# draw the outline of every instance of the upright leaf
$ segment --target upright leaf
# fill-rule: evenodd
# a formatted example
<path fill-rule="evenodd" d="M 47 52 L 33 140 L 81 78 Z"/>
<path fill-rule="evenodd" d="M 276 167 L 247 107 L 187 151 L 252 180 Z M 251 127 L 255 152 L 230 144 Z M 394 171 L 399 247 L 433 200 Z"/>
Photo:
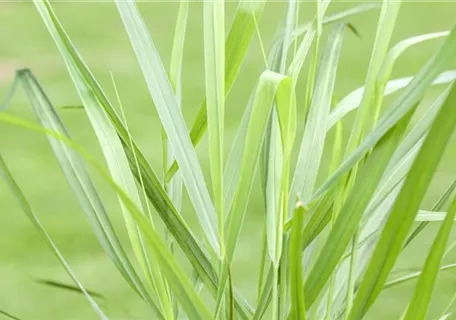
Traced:
<path fill-rule="evenodd" d="M 251 1 L 241 0 L 236 11 L 231 27 L 225 42 L 225 96 L 228 95 L 237 77 L 246 56 L 248 48 L 252 40 L 255 30 L 255 22 L 259 21 L 262 15 L 267 0 Z M 190 134 L 193 145 L 196 146 L 203 136 L 207 128 L 207 109 L 206 100 L 204 100 L 199 110 L 196 118 L 192 126 Z M 178 169 L 178 165 L 175 161 L 167 173 L 167 181 L 171 178 Z"/>
<path fill-rule="evenodd" d="M 304 203 L 307 203 L 312 194 L 313 189 L 315 184 L 323 153 L 323 149 L 326 136 L 326 131 L 321 129 L 326 127 L 332 99 L 340 54 L 343 42 L 344 24 L 333 28 L 333 29 L 327 40 L 323 56 L 319 66 L 313 97 L 309 110 L 304 133 L 301 142 L 299 154 L 291 187 L 290 200 L 299 194 Z"/>
<path fill-rule="evenodd" d="M 174 92 L 168 78 L 167 74 L 152 40 L 134 2 L 118 0 L 116 4 L 136 55 L 162 124 L 172 147 L 173 154 L 180 166 L 183 180 L 195 210 L 205 237 L 218 256 L 220 256 L 220 248 L 217 235 L 217 217 L 212 203 L 209 194 L 196 153 L 192 145 L 182 113 L 178 106 Z"/>
<path fill-rule="evenodd" d="M 205 68 L 206 97 L 207 105 L 207 116 L 209 136 L 209 145 L 210 163 L 214 200 L 219 223 L 218 232 L 222 246 L 223 247 L 224 210 L 223 189 L 223 156 L 224 138 L 225 86 L 225 65 L 224 20 L 224 1 L 210 1 L 204 3 L 204 46 Z"/>

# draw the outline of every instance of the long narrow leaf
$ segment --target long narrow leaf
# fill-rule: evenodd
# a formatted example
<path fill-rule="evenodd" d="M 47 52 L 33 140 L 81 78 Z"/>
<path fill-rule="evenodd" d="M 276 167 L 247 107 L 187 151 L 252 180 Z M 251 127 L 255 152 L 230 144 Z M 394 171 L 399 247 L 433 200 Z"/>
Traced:
<path fill-rule="evenodd" d="M 329 114 L 335 83 L 339 58 L 343 42 L 344 26 L 342 25 L 334 28 L 327 41 L 326 47 L 319 69 L 312 101 L 310 106 L 308 118 L 300 147 L 300 150 L 291 188 L 291 200 L 299 193 L 302 199 L 306 204 L 312 193 L 322 157 L 324 144 L 326 136 L 325 131 L 320 129 L 327 127 L 327 119 Z"/>
<path fill-rule="evenodd" d="M 430 252 L 424 266 L 415 289 L 410 305 L 409 304 L 404 320 L 420 320 L 426 317 L 439 269 L 441 263 L 451 230 L 456 212 L 456 198 L 455 198 L 439 231 L 429 252 Z"/>
<path fill-rule="evenodd" d="M 117 268 L 130 285 L 153 307 L 158 314 L 160 314 L 155 304 L 150 298 L 124 250 L 114 230 L 105 208 L 83 164 L 76 153 L 58 141 L 51 139 L 49 141 L 54 152 L 71 187 L 74 192 L 79 203 L 87 217 L 100 243 Z M 61 121 L 53 108 L 44 92 L 29 70 L 23 70 L 18 72 L 18 78 L 22 83 L 27 94 L 31 102 L 36 115 L 43 126 L 61 133 L 68 136 L 68 132 Z"/>
<path fill-rule="evenodd" d="M 240 1 L 231 27 L 225 42 L 225 96 L 228 95 L 237 77 L 246 56 L 248 48 L 252 40 L 255 30 L 255 21 L 258 22 L 262 15 L 267 0 L 252 1 Z M 192 126 L 190 134 L 193 145 L 196 146 L 203 136 L 207 128 L 207 109 L 206 100 L 204 100 L 199 110 L 196 118 Z M 167 181 L 173 176 L 178 169 L 178 165 L 175 161 L 167 173 Z"/>
<path fill-rule="evenodd" d="M 366 163 L 361 169 L 354 185 L 346 200 L 336 221 L 306 282 L 304 288 L 308 308 L 313 303 L 331 275 L 345 251 L 349 243 L 357 229 L 363 213 L 367 206 L 371 197 L 377 186 L 389 161 L 393 154 L 408 124 L 411 114 L 390 130 L 378 144 L 374 148 Z"/>
<path fill-rule="evenodd" d="M 376 127 L 361 143 L 358 147 L 341 165 L 323 184 L 313 195 L 311 200 L 319 197 L 335 184 L 351 167 L 364 157 L 364 156 L 372 147 L 375 143 L 379 141 L 384 134 L 412 109 L 417 102 L 421 99 L 424 94 L 425 90 L 456 53 L 456 29 L 454 27 L 437 53 L 432 57 L 412 80 L 404 91 L 386 111 Z"/>
<path fill-rule="evenodd" d="M 456 100 L 456 87 L 453 85 L 448 97 L 436 118 L 425 140 L 395 203 L 379 241 L 373 254 L 362 283 L 356 296 L 353 308 L 349 316 L 350 320 L 359 319 L 363 316 L 379 293 L 387 277 L 395 262 L 416 215 L 420 204 L 438 164 L 443 152 L 456 124 L 456 110 L 453 106 Z"/>
<path fill-rule="evenodd" d="M 20 188 L 13 177 L 2 157 L 0 155 L 0 173 L 18 202 L 21 208 L 34 225 L 35 227 L 51 249 L 65 270 L 85 296 L 88 301 L 95 312 L 100 319 L 106 320 L 108 319 L 101 309 L 91 296 L 90 296 L 82 285 L 78 280 L 68 264 L 54 243 L 28 202 Z M 5 315 L 13 319 L 16 319 L 8 314 Z"/>
<path fill-rule="evenodd" d="M 220 247 L 217 235 L 217 217 L 212 203 L 209 194 L 196 153 L 192 145 L 185 122 L 176 100 L 173 89 L 168 79 L 167 74 L 152 40 L 134 2 L 116 1 L 116 4 L 136 55 L 156 108 L 173 150 L 173 154 L 180 166 L 183 180 L 196 212 L 204 234 L 214 251 L 220 256 Z"/>

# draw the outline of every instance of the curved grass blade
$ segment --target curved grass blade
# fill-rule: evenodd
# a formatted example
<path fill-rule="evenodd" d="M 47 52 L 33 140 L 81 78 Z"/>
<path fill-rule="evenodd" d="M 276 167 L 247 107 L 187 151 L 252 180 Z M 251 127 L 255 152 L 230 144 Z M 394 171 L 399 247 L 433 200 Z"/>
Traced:
<path fill-rule="evenodd" d="M 351 153 L 358 145 L 363 137 L 363 132 L 365 131 L 368 112 L 371 108 L 372 98 L 374 96 L 376 87 L 376 80 L 380 71 L 382 63 L 386 55 L 386 52 L 389 45 L 401 4 L 401 1 L 395 0 L 385 0 L 383 2 L 375 38 L 374 46 L 372 52 L 365 83 L 365 88 L 361 102 L 357 112 L 351 133 L 348 141 L 348 145 L 346 151 L 346 155 Z"/>
<path fill-rule="evenodd" d="M 382 290 L 385 290 L 390 288 L 418 278 L 422 273 L 422 270 L 397 278 L 393 280 L 389 281 L 384 285 Z M 454 264 L 449 264 L 441 266 L 439 269 L 440 271 L 451 270 L 455 269 L 456 267 L 456 263 L 452 263 Z"/>
<path fill-rule="evenodd" d="M 341 165 L 322 185 L 313 195 L 311 200 L 318 198 L 330 188 L 334 187 L 335 183 L 355 164 L 365 156 L 375 143 L 379 141 L 384 134 L 412 109 L 417 102 L 420 101 L 426 89 L 444 67 L 456 53 L 456 28 L 453 28 L 438 52 L 432 57 L 412 80 L 405 90 L 385 112 L 375 128 L 361 143 L 357 148 Z"/>
<path fill-rule="evenodd" d="M 379 118 L 383 102 L 385 87 L 387 84 L 393 69 L 394 64 L 399 57 L 408 49 L 412 46 L 426 41 L 443 37 L 448 35 L 448 32 L 437 32 L 439 33 L 425 34 L 405 39 L 401 41 L 395 45 L 390 49 L 383 62 L 376 80 L 375 88 L 375 92 L 373 101 L 373 105 L 374 115 L 371 121 L 373 127 Z"/>
<path fill-rule="evenodd" d="M 386 84 L 388 81 L 392 72 L 394 64 L 401 55 L 407 50 L 414 46 L 430 40 L 432 40 L 448 36 L 449 31 L 444 31 L 442 32 L 438 32 L 418 35 L 403 40 L 394 45 L 389 51 L 384 60 L 380 69 L 377 81 L 380 84 Z M 379 90 L 380 93 L 385 90 Z"/>
<path fill-rule="evenodd" d="M 162 308 L 164 315 L 166 319 L 172 319 L 174 316 L 174 311 L 171 303 L 171 299 L 168 286 L 161 273 L 161 272 L 156 263 L 150 263 L 148 255 L 145 251 L 144 241 L 141 236 L 141 244 L 147 268 L 146 278 L 153 290 Z M 123 106 L 121 102 L 116 83 L 115 82 L 113 74 L 111 72 L 111 76 L 115 93 L 117 98 L 125 126 L 126 129 L 129 136 L 130 148 L 132 145 L 132 138 L 130 133 L 125 115 Z M 146 202 L 147 215 L 152 227 L 154 227 L 153 219 L 149 204 L 150 203 Z M 142 189 L 144 196 L 145 194 L 144 185 L 143 181 L 140 181 L 140 185 Z M 138 167 L 138 163 L 136 155 L 134 153 L 136 167 Z"/>
<path fill-rule="evenodd" d="M 151 305 L 155 312 L 162 314 L 151 299 L 141 280 L 133 267 L 118 238 L 102 202 L 83 164 L 77 154 L 58 141 L 53 139 L 49 139 L 53 151 L 60 164 L 64 174 L 79 203 L 91 224 L 93 230 L 103 248 L 119 271 L 133 289 L 135 289 L 142 298 Z M 17 75 L 19 80 L 23 85 L 36 115 L 43 126 L 61 133 L 68 136 L 69 134 L 50 103 L 42 88 L 29 70 L 20 70 Z"/>
<path fill-rule="evenodd" d="M 104 320 L 108 320 L 108 319 L 96 302 L 87 292 L 78 280 L 66 261 L 56 246 L 32 209 L 25 196 L 12 175 L 2 157 L 0 154 L 0 173 L 18 202 L 23 211 L 30 220 L 51 249 L 65 270 L 85 296 L 94 311 L 100 319 Z M 7 316 L 11 316 L 8 313 Z"/>
<path fill-rule="evenodd" d="M 411 301 L 404 318 L 406 320 L 420 320 L 426 317 L 439 269 L 450 234 L 456 212 L 456 197 L 452 203 L 441 227 L 430 250 L 417 284 Z"/>
<path fill-rule="evenodd" d="M 353 91 L 340 101 L 334 109 L 329 116 L 328 122 L 328 126 L 327 130 L 331 129 L 332 127 L 346 115 L 353 110 L 359 107 L 360 102 L 363 95 L 364 86 Z M 387 82 L 384 92 L 384 96 L 390 95 L 406 87 L 410 84 L 414 77 L 404 77 L 402 78 L 394 79 Z M 430 85 L 437 85 L 446 84 L 450 83 L 456 79 L 456 70 L 448 70 L 438 75 L 435 79 Z"/>
<path fill-rule="evenodd" d="M 453 106 L 456 100 L 456 88 L 453 83 L 450 93 L 436 118 L 413 164 L 401 190 L 396 200 L 390 215 L 381 235 L 355 299 L 353 307 L 349 315 L 348 319 L 352 320 L 359 319 L 363 316 L 379 293 L 398 256 L 416 215 L 420 204 L 445 148 L 456 124 L 456 110 Z"/>
<path fill-rule="evenodd" d="M 116 5 L 120 14 L 132 46 L 135 52 L 146 82 L 163 126 L 173 150 L 173 154 L 180 166 L 182 177 L 205 237 L 215 252 L 220 258 L 220 246 L 217 235 L 217 218 L 202 172 L 196 153 L 192 145 L 184 119 L 179 109 L 173 89 L 168 79 L 167 74 L 152 40 L 134 2 L 116 1 Z"/>
<path fill-rule="evenodd" d="M 100 164 L 81 147 L 70 139 L 58 132 L 41 127 L 20 118 L 5 114 L 0 112 L 0 120 L 12 124 L 22 127 L 26 129 L 45 134 L 64 143 L 69 147 L 76 151 L 94 166 L 95 168 L 117 193 L 136 222 L 147 240 L 151 248 L 151 254 L 155 262 L 159 264 L 162 271 L 174 293 L 179 299 L 189 319 L 212 319 L 209 312 L 196 291 L 192 286 L 190 281 L 174 257 L 170 252 L 166 244 L 144 215 L 136 204 L 131 200 L 129 196 L 112 178 L 109 173 L 105 171 L 104 167 Z"/>
<path fill-rule="evenodd" d="M 114 126 L 107 115 L 100 107 L 100 103 L 93 92 L 93 87 L 86 83 L 79 69 L 75 66 L 74 61 L 67 49 L 65 41 L 66 35 L 48 1 L 35 0 L 35 6 L 59 49 L 67 67 L 70 75 L 82 101 L 87 115 L 94 130 L 110 171 L 114 179 L 123 186 L 126 191 L 138 205 L 141 205 L 140 197 L 135 182 L 134 177 L 130 169 L 128 160 Z M 140 267 L 144 274 L 150 287 L 154 288 L 153 276 L 139 230 L 131 218 L 123 204 L 119 199 L 120 204 L 124 217 L 126 227 L 133 250 Z M 169 305 L 166 301 L 162 301 L 166 313 L 168 310 L 168 315 L 171 315 Z"/>
<path fill-rule="evenodd" d="M 401 1 L 392 1 L 386 0 L 382 2 L 382 7 L 377 27 L 376 34 L 365 82 L 365 88 L 352 128 L 345 151 L 345 155 L 348 155 L 354 151 L 364 137 L 365 133 L 368 129 L 367 123 L 369 110 L 372 110 L 372 101 L 375 94 L 377 79 L 390 42 L 396 21 L 401 5 Z M 356 227 L 353 234 L 351 255 L 348 274 L 348 281 L 346 301 L 347 314 L 351 310 L 355 281 L 354 276 L 357 266 L 358 245 L 359 235 L 358 227 Z M 346 188 L 347 192 L 351 192 L 353 184 L 356 179 L 359 165 L 355 164 L 351 169 L 348 175 L 344 176 L 345 185 L 340 188 Z M 379 176 L 373 179 L 376 186 L 382 176 Z M 377 122 L 377 115 L 374 115 L 373 122 Z M 379 102 L 377 110 L 382 106 Z M 381 91 L 380 97 L 384 97 Z M 369 192 L 374 192 L 374 190 L 369 190 Z M 385 170 L 384 166 L 381 171 Z"/>
<path fill-rule="evenodd" d="M 416 222 L 441 222 L 445 220 L 447 215 L 447 212 L 443 212 L 424 210 L 419 210 L 419 211 L 415 219 Z"/>

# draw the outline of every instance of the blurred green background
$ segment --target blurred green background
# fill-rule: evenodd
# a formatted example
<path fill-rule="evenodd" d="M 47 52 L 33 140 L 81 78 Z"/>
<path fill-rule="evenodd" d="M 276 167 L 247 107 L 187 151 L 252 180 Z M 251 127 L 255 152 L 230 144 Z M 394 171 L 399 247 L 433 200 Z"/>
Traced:
<path fill-rule="evenodd" d="M 151 319 L 146 307 L 124 282 L 100 248 L 66 183 L 44 137 L 0 123 L 0 150 L 36 211 L 83 284 L 104 294 L 106 299 L 99 302 L 112 319 Z M 53 1 L 57 13 L 74 42 L 110 97 L 115 102 L 109 71 L 114 74 L 126 112 L 131 131 L 157 171 L 161 173 L 161 138 L 159 121 L 115 6 L 110 2 L 77 2 Z M 35 230 L 20 210 L 4 184 L 0 180 L 0 308 L 25 319 L 96 319 L 83 296 L 39 285 L 33 280 L 41 278 L 70 282 L 67 276 Z M 0 1 L 0 98 L 5 97 L 13 80 L 15 69 L 29 67 L 42 83 L 55 106 L 76 105 L 80 103 L 57 50 L 31 2 Z M 363 83 L 372 47 L 379 10 L 374 10 L 350 19 L 361 35 L 359 39 L 350 32 L 346 36 L 336 86 L 335 98 L 340 99 Z M 204 95 L 204 78 L 201 3 L 192 2 L 190 6 L 183 72 L 183 113 L 190 127 Z M 259 243 L 263 210 L 259 184 L 256 184 L 235 262 L 234 278 L 237 285 L 254 303 L 259 259 Z M 450 29 L 456 21 L 456 3 L 439 1 L 419 2 L 404 2 L 394 34 L 393 43 L 413 35 Z M 264 67 L 258 42 L 255 38 L 241 73 L 227 101 L 226 148 L 228 152 L 243 110 L 258 77 Z M 167 67 L 171 48 L 178 3 L 173 1 L 154 1 L 138 3 L 165 65 Z M 402 313 L 413 289 L 413 282 L 385 292 L 369 314 L 370 319 L 394 319 Z M 82 110 L 61 110 L 61 114 L 74 137 L 92 153 L 101 158 L 96 139 Z M 423 206 L 428 208 L 456 177 L 455 163 L 456 145 L 454 137 Z M 439 41 L 433 41 L 409 50 L 396 64 L 393 77 L 413 75 L 438 47 Z M 398 265 L 402 268 L 416 268 L 421 266 L 435 232 L 435 226 L 430 228 L 405 252 Z M 285 3 L 269 1 L 260 25 L 263 41 L 268 49 L 278 23 L 285 16 Z M 456 290 L 456 273 L 446 272 L 440 278 L 432 309 L 432 315 L 436 317 Z M 116 199 L 110 190 L 98 179 L 103 196 L 121 235 L 125 240 L 125 232 Z M 9 107 L 12 113 L 34 119 L 23 92 L 19 91 Z M 314 4 L 308 1 L 301 4 L 301 19 L 303 23 L 315 14 Z M 197 149 L 208 180 L 207 138 Z M 328 13 L 354 6 L 356 2 L 332 1 Z M 191 222 L 193 212 L 188 199 L 184 199 L 183 213 Z M 227 5 L 227 23 L 231 22 L 236 4 L 230 1 Z M 444 87 L 432 88 L 424 102 L 430 102 Z M 299 84 L 299 98 L 303 98 L 305 82 Z M 455 262 L 455 254 L 446 262 Z M 351 128 L 348 118 L 346 132 Z"/>

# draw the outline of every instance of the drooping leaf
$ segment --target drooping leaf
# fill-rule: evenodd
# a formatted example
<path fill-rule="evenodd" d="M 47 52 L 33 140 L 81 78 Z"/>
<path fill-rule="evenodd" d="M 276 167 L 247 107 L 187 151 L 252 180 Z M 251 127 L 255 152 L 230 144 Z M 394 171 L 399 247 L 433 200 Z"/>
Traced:
<path fill-rule="evenodd" d="M 104 320 L 108 320 L 108 319 L 96 302 L 87 292 L 77 278 L 49 235 L 37 216 L 34 212 L 22 191 L 13 177 L 3 158 L 0 155 L 0 173 L 23 211 L 46 242 L 65 270 L 85 296 L 94 311 L 100 319 Z M 18 319 L 3 311 L 0 313 L 14 320 Z"/>

